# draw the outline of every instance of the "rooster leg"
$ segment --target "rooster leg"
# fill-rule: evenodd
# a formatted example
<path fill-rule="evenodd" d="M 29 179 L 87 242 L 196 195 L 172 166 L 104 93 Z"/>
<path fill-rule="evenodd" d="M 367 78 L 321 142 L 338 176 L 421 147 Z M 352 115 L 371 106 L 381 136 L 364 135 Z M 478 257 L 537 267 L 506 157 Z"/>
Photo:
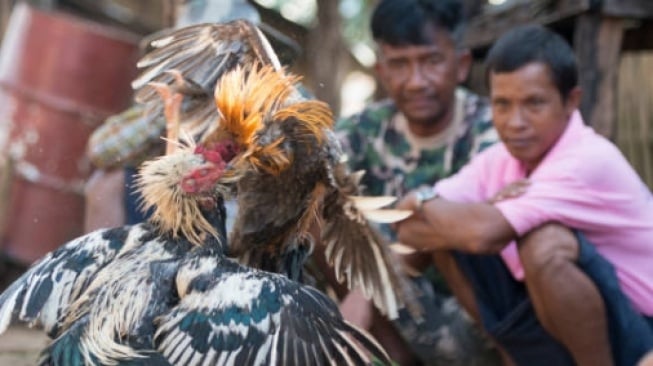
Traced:
<path fill-rule="evenodd" d="M 173 77 L 174 81 L 173 85 L 173 89 L 177 92 L 189 96 L 200 96 L 207 95 L 208 91 L 204 90 L 201 86 L 189 79 L 185 78 L 179 70 L 173 69 L 171 70 L 166 70 L 165 72 Z"/>
<path fill-rule="evenodd" d="M 166 120 L 166 155 L 169 155 L 175 152 L 179 144 L 180 124 L 180 114 L 181 104 L 183 100 L 183 95 L 171 89 L 168 85 L 154 82 L 149 84 L 157 91 L 164 102 L 164 113 Z"/>

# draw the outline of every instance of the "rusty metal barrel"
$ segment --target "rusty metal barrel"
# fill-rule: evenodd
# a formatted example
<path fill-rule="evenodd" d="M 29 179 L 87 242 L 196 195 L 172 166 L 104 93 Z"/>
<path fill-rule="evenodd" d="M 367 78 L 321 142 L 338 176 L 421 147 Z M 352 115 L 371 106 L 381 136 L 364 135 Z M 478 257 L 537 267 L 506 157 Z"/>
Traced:
<path fill-rule="evenodd" d="M 1 202 L 4 222 L 0 250 L 15 261 L 30 263 L 67 241 L 82 234 L 84 211 L 83 185 L 91 171 L 91 165 L 85 155 L 86 144 L 90 134 L 105 118 L 126 108 L 131 100 L 130 82 L 136 74 L 135 63 L 138 56 L 137 37 L 124 31 L 59 12 L 45 12 L 20 2 L 14 9 L 0 50 L 0 149 L 5 177 L 10 170 L 7 188 L 8 198 Z"/>

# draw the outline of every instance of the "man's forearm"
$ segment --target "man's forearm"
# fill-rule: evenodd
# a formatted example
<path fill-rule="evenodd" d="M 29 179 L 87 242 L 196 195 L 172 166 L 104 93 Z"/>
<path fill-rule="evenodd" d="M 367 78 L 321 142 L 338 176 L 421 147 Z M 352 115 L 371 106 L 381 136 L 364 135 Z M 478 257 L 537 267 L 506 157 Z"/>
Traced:
<path fill-rule="evenodd" d="M 494 253 L 498 252 L 517 235 L 514 230 L 497 208 L 487 203 L 460 203 L 450 202 L 443 199 L 436 199 L 424 203 L 419 213 L 399 224 L 399 241 L 407 245 L 423 250 L 452 249 L 475 253 Z"/>

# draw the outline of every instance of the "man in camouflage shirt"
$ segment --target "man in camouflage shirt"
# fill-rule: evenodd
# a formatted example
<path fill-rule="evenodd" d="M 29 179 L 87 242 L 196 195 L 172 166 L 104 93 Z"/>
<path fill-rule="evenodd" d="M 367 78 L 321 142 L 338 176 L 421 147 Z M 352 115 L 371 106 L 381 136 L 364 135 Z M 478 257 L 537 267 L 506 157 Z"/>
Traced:
<path fill-rule="evenodd" d="M 400 197 L 423 186 L 432 186 L 435 182 L 456 172 L 479 151 L 495 142 L 498 137 L 492 126 L 488 101 L 458 86 L 466 78 L 471 60 L 469 52 L 458 47 L 461 18 L 461 6 L 456 0 L 382 0 L 372 15 L 372 33 L 379 47 L 376 69 L 379 79 L 390 98 L 370 105 L 357 115 L 339 121 L 336 128 L 352 170 L 365 170 L 362 182 L 367 196 L 390 195 Z M 423 293 L 420 299 L 425 311 L 425 322 L 417 323 L 405 312 L 392 326 L 376 312 L 372 314 L 371 305 L 357 291 L 350 292 L 340 306 L 345 318 L 370 330 L 396 361 L 403 365 L 422 363 L 432 365 L 500 365 L 498 354 L 454 298 L 433 266 L 414 280 Z M 388 226 L 380 228 L 394 242 L 394 234 Z"/>
<path fill-rule="evenodd" d="M 416 137 L 408 129 L 408 121 L 392 100 L 387 99 L 367 106 L 364 111 L 348 118 L 341 119 L 336 126 L 337 133 L 348 156 L 350 167 L 354 170 L 366 170 L 362 180 L 367 195 L 387 195 L 402 196 L 425 185 L 432 186 L 435 182 L 456 172 L 477 153 L 498 140 L 492 125 L 489 105 L 487 100 L 463 88 L 456 88 L 455 93 L 455 104 L 451 123 L 441 132 L 429 137 Z"/>

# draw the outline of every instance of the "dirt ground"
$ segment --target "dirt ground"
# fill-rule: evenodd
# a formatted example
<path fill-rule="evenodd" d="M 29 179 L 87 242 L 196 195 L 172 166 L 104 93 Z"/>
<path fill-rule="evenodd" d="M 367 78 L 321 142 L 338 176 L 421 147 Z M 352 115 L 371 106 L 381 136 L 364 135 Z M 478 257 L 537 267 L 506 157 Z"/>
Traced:
<path fill-rule="evenodd" d="M 44 348 L 48 341 L 47 337 L 42 330 L 32 329 L 25 327 L 15 326 L 8 329 L 4 334 L 0 335 L 0 366 L 32 366 L 37 363 L 39 352 Z"/>

